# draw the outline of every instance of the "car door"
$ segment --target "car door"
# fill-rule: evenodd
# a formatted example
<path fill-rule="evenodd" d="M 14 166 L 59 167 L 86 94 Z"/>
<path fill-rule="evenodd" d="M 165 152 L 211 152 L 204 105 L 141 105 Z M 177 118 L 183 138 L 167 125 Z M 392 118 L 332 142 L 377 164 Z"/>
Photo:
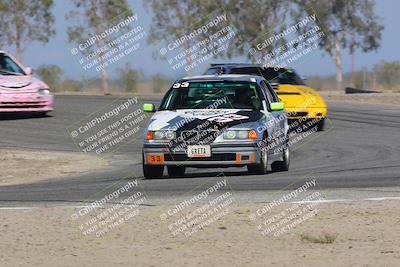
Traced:
<path fill-rule="evenodd" d="M 272 138 L 273 138 L 272 142 L 274 142 L 274 144 L 271 148 L 273 152 L 272 154 L 280 154 L 282 147 L 285 143 L 286 131 L 285 127 L 286 119 L 284 111 L 285 110 L 273 111 L 270 108 L 270 103 L 275 103 L 280 102 L 280 101 L 276 94 L 274 93 L 272 88 L 264 81 L 262 81 L 262 87 L 268 100 L 269 104 L 268 103 L 268 108 L 274 120 L 273 133 Z"/>
<path fill-rule="evenodd" d="M 285 110 L 280 110 L 282 111 L 276 111 L 280 119 L 280 127 L 283 129 L 285 129 L 285 134 L 288 129 L 288 126 L 286 112 Z M 272 87 L 267 83 L 266 82 L 266 86 L 273 100 L 273 102 L 282 102 Z"/>

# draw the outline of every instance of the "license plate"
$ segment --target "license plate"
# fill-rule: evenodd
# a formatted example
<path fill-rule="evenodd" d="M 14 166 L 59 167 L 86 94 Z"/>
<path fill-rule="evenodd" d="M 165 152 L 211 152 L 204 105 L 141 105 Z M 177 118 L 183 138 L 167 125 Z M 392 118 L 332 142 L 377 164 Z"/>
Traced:
<path fill-rule="evenodd" d="M 187 148 L 187 155 L 192 158 L 195 157 L 210 157 L 211 155 L 211 147 L 208 145 L 189 145 Z"/>

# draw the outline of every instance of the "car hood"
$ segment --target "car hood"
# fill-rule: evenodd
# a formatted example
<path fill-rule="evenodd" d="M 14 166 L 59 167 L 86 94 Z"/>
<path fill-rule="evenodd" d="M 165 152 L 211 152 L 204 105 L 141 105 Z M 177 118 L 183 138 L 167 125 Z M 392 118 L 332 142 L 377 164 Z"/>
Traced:
<path fill-rule="evenodd" d="M 40 89 L 44 88 L 48 88 L 48 87 L 45 83 L 38 79 L 32 76 L 25 75 L 21 76 L 11 75 L 0 75 L 0 92 L 2 93 L 31 92 L 37 92 L 39 88 Z"/>
<path fill-rule="evenodd" d="M 307 86 L 293 85 L 280 84 L 276 90 L 278 96 L 284 103 L 286 108 L 291 108 L 319 106 L 326 106 L 321 96 L 313 89 Z"/>
<path fill-rule="evenodd" d="M 236 109 L 183 109 L 179 110 L 170 110 L 158 111 L 151 119 L 148 130 L 166 130 L 183 131 L 197 129 L 201 130 L 214 129 L 220 129 L 228 127 L 232 127 L 247 128 L 261 119 L 264 114 L 258 110 Z"/>

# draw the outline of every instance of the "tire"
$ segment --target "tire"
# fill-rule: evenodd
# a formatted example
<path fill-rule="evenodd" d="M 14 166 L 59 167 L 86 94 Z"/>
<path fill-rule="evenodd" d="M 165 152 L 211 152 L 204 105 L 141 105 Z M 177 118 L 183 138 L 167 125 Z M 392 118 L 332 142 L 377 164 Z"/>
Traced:
<path fill-rule="evenodd" d="M 163 174 L 164 166 L 147 165 L 143 165 L 143 173 L 145 178 L 148 179 L 162 178 Z"/>
<path fill-rule="evenodd" d="M 142 163 L 143 173 L 145 178 L 148 179 L 162 178 L 164 169 L 164 166 L 162 165 L 150 165 L 144 164 L 144 156 L 142 153 Z"/>
<path fill-rule="evenodd" d="M 317 131 L 323 131 L 325 122 L 325 120 L 326 119 L 322 118 L 318 121 L 317 126 Z"/>
<path fill-rule="evenodd" d="M 168 175 L 171 177 L 180 177 L 184 176 L 185 172 L 185 167 L 183 166 L 167 166 Z"/>
<path fill-rule="evenodd" d="M 44 117 L 45 117 L 47 116 L 47 112 L 37 112 L 35 115 L 35 117 L 39 118 Z"/>
<path fill-rule="evenodd" d="M 268 170 L 268 153 L 266 143 L 265 144 L 261 149 L 260 147 L 260 163 L 247 165 L 248 172 L 251 174 L 266 174 Z M 265 137 L 264 139 L 264 143 L 266 141 Z"/>
<path fill-rule="evenodd" d="M 289 170 L 290 160 L 290 151 L 288 145 L 287 146 L 288 142 L 287 140 L 285 147 L 283 148 L 282 155 L 283 160 L 281 161 L 277 161 L 272 163 L 271 166 L 272 171 L 275 172 L 287 171 Z"/>

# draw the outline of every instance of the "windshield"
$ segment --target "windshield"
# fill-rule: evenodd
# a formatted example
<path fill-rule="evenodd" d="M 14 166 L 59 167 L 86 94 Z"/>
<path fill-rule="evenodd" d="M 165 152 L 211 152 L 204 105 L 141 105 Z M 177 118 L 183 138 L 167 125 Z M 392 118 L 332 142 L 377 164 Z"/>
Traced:
<path fill-rule="evenodd" d="M 268 80 L 271 83 L 287 84 L 298 85 L 304 85 L 304 83 L 302 79 L 292 70 L 288 69 L 279 69 L 275 70 L 274 68 L 267 68 L 263 70 L 263 74 L 264 78 Z"/>
<path fill-rule="evenodd" d="M 175 83 L 171 89 L 164 98 L 160 106 L 160 110 L 193 109 L 255 109 L 259 110 L 262 106 L 256 83 L 240 82 L 184 82 L 182 83 Z"/>
<path fill-rule="evenodd" d="M 7 55 L 2 53 L 0 53 L 0 75 L 25 75 L 24 71 Z"/>
<path fill-rule="evenodd" d="M 283 68 L 275 70 L 274 68 L 264 68 L 266 69 L 255 67 L 248 67 L 226 68 L 222 70 L 221 67 L 215 68 L 215 67 L 209 69 L 206 74 L 219 74 L 222 72 L 229 74 L 243 74 L 261 76 L 265 78 L 269 83 L 287 84 L 298 85 L 304 85 L 304 83 L 300 77 L 293 71 L 289 69 L 283 69 Z"/>
<path fill-rule="evenodd" d="M 221 67 L 211 67 L 213 68 L 209 68 L 206 72 L 205 75 L 215 75 L 224 74 L 224 69 Z"/>

